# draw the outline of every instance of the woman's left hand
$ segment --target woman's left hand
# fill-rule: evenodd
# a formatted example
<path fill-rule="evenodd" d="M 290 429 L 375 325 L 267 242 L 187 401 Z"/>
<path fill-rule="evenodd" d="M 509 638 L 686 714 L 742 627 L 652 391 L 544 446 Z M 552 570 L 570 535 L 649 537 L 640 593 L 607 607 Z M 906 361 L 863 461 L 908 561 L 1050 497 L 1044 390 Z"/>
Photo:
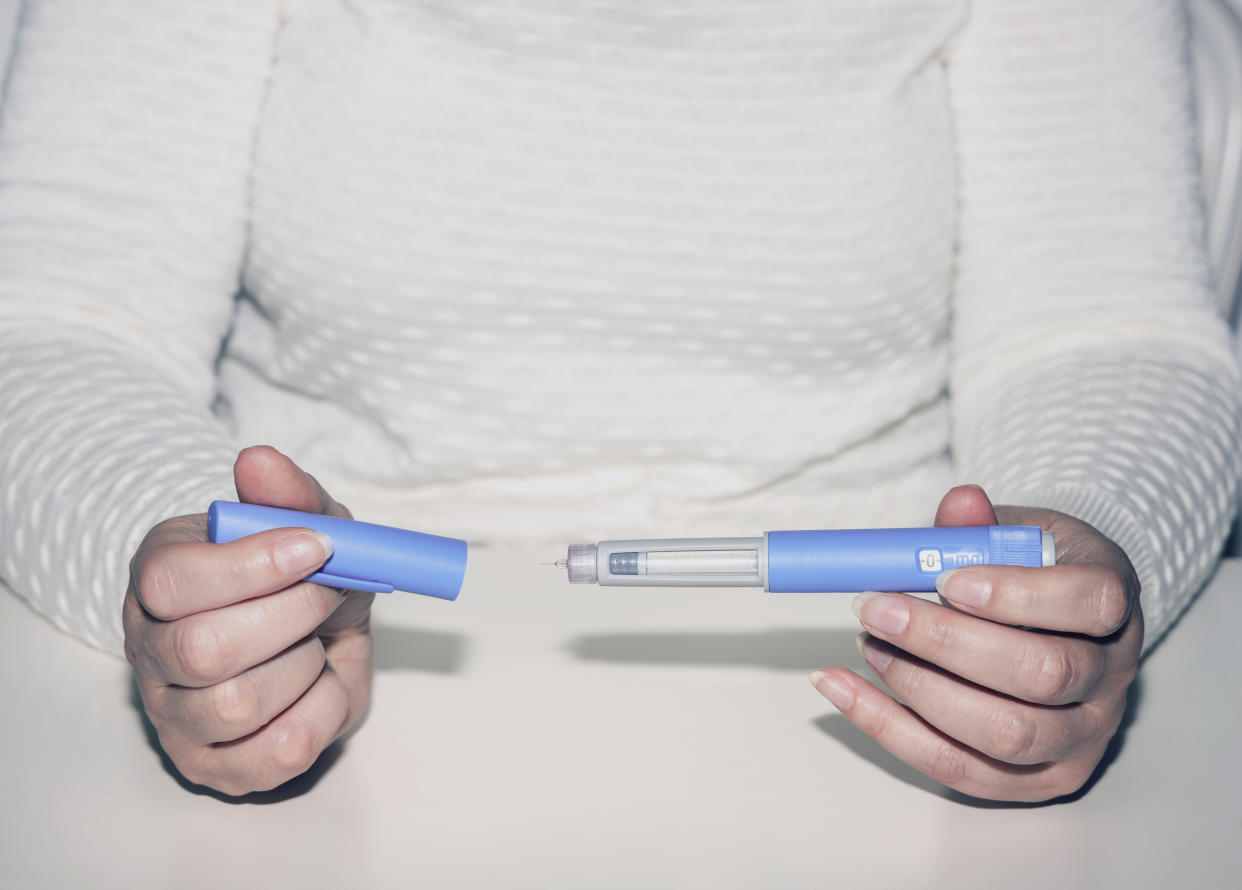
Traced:
<path fill-rule="evenodd" d="M 952 489 L 941 502 L 935 519 L 938 526 L 1006 524 L 1038 526 L 1055 534 L 1058 565 L 1038 569 L 988 565 L 947 572 L 937 580 L 943 605 L 899 593 L 860 594 L 853 606 L 866 632 L 859 637 L 862 656 L 904 706 L 850 670 L 836 666 L 811 675 L 814 686 L 848 718 L 892 754 L 941 783 L 969 795 L 997 800 L 1041 801 L 1076 792 L 1088 781 L 1123 718 L 1128 687 L 1136 675 L 1143 635 L 1137 575 L 1122 549 L 1088 524 L 1051 510 L 993 506 L 984 491 L 972 485 Z"/>

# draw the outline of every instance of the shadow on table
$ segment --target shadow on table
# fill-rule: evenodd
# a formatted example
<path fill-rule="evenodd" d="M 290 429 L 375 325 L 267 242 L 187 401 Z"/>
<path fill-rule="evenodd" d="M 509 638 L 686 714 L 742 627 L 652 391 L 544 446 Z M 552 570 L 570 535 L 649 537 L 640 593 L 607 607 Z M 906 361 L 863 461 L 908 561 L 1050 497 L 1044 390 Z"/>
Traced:
<path fill-rule="evenodd" d="M 462 634 L 391 625 L 373 624 L 372 631 L 375 648 L 375 670 L 380 671 L 408 671 L 447 674 L 460 672 L 464 664 L 468 645 L 466 637 Z"/>
<path fill-rule="evenodd" d="M 782 628 L 724 633 L 698 632 L 618 633 L 584 635 L 572 639 L 566 646 L 572 655 L 582 660 L 623 664 L 649 664 L 717 666 L 754 666 L 772 669 L 810 672 L 828 665 L 861 662 L 855 644 L 857 630 L 837 628 Z"/>
<path fill-rule="evenodd" d="M 812 722 L 816 727 L 839 742 L 859 757 L 881 768 L 900 781 L 965 805 L 981 809 L 1026 809 L 1073 802 L 1088 794 L 1118 756 L 1124 746 L 1126 733 L 1138 715 L 1143 695 L 1141 674 L 1128 691 L 1126 712 L 1118 730 L 1110 742 L 1100 762 L 1084 786 L 1074 793 L 1043 802 L 1031 803 L 986 800 L 970 796 L 947 788 L 894 757 L 854 726 L 840 713 L 830 713 Z"/>
<path fill-rule="evenodd" d="M 855 647 L 856 631 L 838 628 L 811 629 L 798 628 L 726 633 L 683 632 L 594 634 L 574 638 L 567 647 L 574 656 L 589 661 L 638 664 L 752 666 L 781 670 L 803 670 L 808 672 L 831 664 L 857 668 L 862 661 Z M 863 759 L 875 765 L 902 782 L 968 806 L 985 809 L 1027 808 L 1072 802 L 1089 793 L 1123 749 L 1127 732 L 1138 715 L 1144 693 L 1141 674 L 1128 691 L 1126 714 L 1090 779 L 1078 792 L 1041 803 L 1020 803 L 984 800 L 950 790 L 891 755 L 839 713 L 832 712 L 814 720 L 813 725 Z"/>
<path fill-rule="evenodd" d="M 376 670 L 454 673 L 460 670 L 465 660 L 466 638 L 458 634 L 376 624 L 373 628 Z M 157 732 L 146 716 L 137 686 L 131 677 L 129 698 L 143 729 L 149 745 L 158 756 L 165 771 L 186 790 L 195 794 L 212 797 L 226 803 L 271 804 L 295 798 L 311 790 L 341 756 L 348 741 L 349 734 L 327 747 L 309 770 L 275 789 L 238 796 L 229 796 L 202 785 L 189 782 L 177 769 L 160 744 Z"/>

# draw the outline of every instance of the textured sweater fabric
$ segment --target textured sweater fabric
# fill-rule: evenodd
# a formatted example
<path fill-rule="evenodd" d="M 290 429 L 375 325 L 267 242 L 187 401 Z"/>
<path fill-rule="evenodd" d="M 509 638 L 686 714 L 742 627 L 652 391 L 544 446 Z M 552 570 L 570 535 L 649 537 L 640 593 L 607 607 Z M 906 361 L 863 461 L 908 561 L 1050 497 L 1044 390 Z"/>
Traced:
<path fill-rule="evenodd" d="M 758 532 L 770 528 L 925 524 L 953 481 L 979 481 L 997 501 L 1046 506 L 1081 516 L 1121 544 L 1139 569 L 1151 643 L 1204 583 L 1228 527 L 1242 463 L 1238 372 L 1225 325 L 1214 313 L 1205 260 L 1182 11 L 1176 2 L 1049 0 L 668 0 L 661 2 L 302 0 L 226 4 L 33 0 L 23 17 L 0 124 L 0 578 L 65 630 L 117 652 L 128 557 L 153 523 L 233 495 L 230 468 L 238 446 L 266 441 L 291 454 L 360 517 L 486 541 Z"/>

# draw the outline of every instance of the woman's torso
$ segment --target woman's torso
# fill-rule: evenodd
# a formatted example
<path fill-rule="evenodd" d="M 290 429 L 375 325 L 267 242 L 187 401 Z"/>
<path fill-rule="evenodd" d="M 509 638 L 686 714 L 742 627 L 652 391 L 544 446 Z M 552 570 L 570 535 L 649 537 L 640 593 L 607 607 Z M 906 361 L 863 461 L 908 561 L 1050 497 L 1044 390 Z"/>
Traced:
<path fill-rule="evenodd" d="M 243 436 L 283 445 L 346 495 L 378 502 L 370 512 L 457 511 L 450 524 L 478 535 L 544 531 L 698 516 L 698 527 L 738 515 L 840 522 L 883 489 L 916 502 L 947 481 L 947 333 L 955 226 L 953 127 L 941 55 L 965 16 L 965 0 L 875 3 L 773 2 L 410 2 L 300 0 L 288 4 L 257 144 L 246 286 L 252 297 L 237 320 L 222 378 Z M 509 515 L 503 505 L 534 500 L 543 507 Z"/>

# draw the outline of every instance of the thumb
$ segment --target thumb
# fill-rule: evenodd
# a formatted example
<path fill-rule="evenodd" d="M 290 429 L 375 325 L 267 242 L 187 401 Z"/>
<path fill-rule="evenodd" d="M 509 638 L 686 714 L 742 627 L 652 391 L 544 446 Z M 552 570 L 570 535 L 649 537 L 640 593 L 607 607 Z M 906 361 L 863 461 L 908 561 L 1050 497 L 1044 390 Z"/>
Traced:
<path fill-rule="evenodd" d="M 304 471 L 288 457 L 271 446 L 261 445 L 246 448 L 239 453 L 234 465 L 234 478 L 239 500 L 243 502 L 303 511 L 349 517 L 349 512 L 331 498 L 314 477 Z"/>
<path fill-rule="evenodd" d="M 988 496 L 982 488 L 977 485 L 961 485 L 953 488 L 943 497 L 938 507 L 935 518 L 935 526 L 982 526 L 999 524 L 996 513 Z"/>

